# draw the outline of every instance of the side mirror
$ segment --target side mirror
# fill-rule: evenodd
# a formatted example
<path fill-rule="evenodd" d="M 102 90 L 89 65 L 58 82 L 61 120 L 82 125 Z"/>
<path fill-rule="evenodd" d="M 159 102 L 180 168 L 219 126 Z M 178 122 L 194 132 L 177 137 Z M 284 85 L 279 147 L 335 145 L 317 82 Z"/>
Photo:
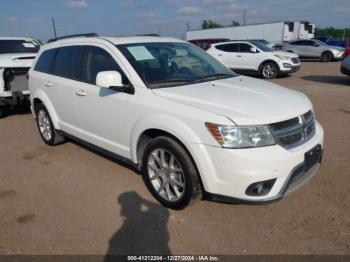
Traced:
<path fill-rule="evenodd" d="M 258 51 L 255 47 L 251 47 L 250 50 L 252 53 L 257 53 Z"/>
<path fill-rule="evenodd" d="M 122 87 L 123 85 L 122 81 L 122 77 L 120 73 L 116 71 L 104 71 L 98 73 L 96 79 L 96 85 L 103 88 L 118 87 Z"/>
<path fill-rule="evenodd" d="M 96 79 L 96 85 L 103 88 L 108 88 L 119 92 L 123 92 L 131 94 L 135 94 L 135 90 L 134 87 L 130 84 L 125 86 L 122 82 L 122 78 L 121 74 L 117 71 L 104 71 L 98 73 Z"/>

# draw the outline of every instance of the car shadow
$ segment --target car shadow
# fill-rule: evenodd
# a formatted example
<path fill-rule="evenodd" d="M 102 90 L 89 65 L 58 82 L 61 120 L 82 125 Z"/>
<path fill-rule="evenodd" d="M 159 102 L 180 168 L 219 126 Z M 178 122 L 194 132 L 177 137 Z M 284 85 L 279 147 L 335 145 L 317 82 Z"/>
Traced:
<path fill-rule="evenodd" d="M 310 75 L 308 76 L 303 76 L 301 77 L 303 80 L 321 83 L 325 83 L 338 85 L 342 85 L 349 86 L 350 84 L 350 77 L 343 75 L 345 76 L 341 76 L 323 75 Z"/>
<path fill-rule="evenodd" d="M 142 198 L 135 192 L 125 192 L 119 196 L 118 201 L 120 208 L 120 214 L 124 219 L 123 224 L 115 233 L 111 238 L 109 242 L 109 247 L 104 259 L 105 262 L 118 261 L 118 255 L 171 255 L 171 251 L 168 244 L 169 242 L 169 233 L 167 228 L 167 224 L 169 217 L 169 212 L 166 208 Z"/>

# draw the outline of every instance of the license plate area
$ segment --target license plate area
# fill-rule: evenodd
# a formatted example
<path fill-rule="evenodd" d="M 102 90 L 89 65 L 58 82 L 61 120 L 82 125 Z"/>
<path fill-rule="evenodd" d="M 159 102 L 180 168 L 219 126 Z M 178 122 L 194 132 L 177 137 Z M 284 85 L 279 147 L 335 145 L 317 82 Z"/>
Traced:
<path fill-rule="evenodd" d="M 322 158 L 322 146 L 320 145 L 318 145 L 313 148 L 305 153 L 304 162 L 305 165 L 304 166 L 305 172 L 309 170 L 311 168 L 316 164 L 321 162 Z"/>

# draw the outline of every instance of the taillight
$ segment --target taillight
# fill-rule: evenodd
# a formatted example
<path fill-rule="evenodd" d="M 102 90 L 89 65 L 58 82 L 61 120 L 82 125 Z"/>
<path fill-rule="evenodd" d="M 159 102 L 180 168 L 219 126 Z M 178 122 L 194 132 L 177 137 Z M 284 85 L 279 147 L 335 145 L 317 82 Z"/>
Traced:
<path fill-rule="evenodd" d="M 343 58 L 345 58 L 350 55 L 350 48 L 349 48 L 345 50 L 343 54 Z"/>

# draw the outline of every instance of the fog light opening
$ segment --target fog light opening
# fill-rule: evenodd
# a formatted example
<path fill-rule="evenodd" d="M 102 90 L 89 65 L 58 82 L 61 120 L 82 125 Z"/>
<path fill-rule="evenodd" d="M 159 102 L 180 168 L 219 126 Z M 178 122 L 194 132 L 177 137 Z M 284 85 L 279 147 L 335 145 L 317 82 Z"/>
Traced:
<path fill-rule="evenodd" d="M 245 193 L 248 195 L 253 196 L 263 196 L 268 194 L 272 188 L 276 180 L 277 179 L 270 179 L 272 180 L 268 180 L 254 183 L 250 185 L 247 189 Z"/>

